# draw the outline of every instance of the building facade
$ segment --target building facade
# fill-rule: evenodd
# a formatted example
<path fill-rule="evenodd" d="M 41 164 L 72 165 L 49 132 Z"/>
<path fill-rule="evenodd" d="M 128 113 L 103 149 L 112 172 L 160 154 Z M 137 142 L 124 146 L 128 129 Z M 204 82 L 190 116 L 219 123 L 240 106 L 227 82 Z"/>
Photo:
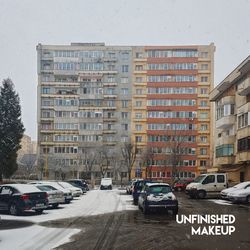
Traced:
<path fill-rule="evenodd" d="M 250 56 L 249 56 L 220 83 L 211 93 L 210 97 L 211 101 L 215 103 L 216 116 L 215 129 L 214 161 L 215 170 L 229 173 L 229 180 L 234 183 L 250 180 L 250 129 L 249 131 L 250 119 Z"/>
<path fill-rule="evenodd" d="M 38 44 L 37 48 L 38 60 L 38 151 L 41 174 L 49 178 L 59 178 L 76 177 L 97 179 L 103 176 L 118 178 L 126 178 L 127 174 L 121 154 L 121 147 L 126 142 L 131 142 L 136 145 L 137 157 L 132 172 L 132 177 L 149 177 L 157 179 L 167 180 L 172 176 L 173 161 L 171 157 L 174 151 L 178 157 L 176 165 L 179 178 L 191 177 L 211 166 L 212 152 L 212 111 L 209 99 L 209 93 L 213 87 L 213 57 L 215 48 L 213 44 L 201 46 L 107 46 L 101 43 L 86 44 L 82 43 L 75 44 L 55 46 Z M 178 149 L 173 148 L 173 140 L 178 141 Z"/>

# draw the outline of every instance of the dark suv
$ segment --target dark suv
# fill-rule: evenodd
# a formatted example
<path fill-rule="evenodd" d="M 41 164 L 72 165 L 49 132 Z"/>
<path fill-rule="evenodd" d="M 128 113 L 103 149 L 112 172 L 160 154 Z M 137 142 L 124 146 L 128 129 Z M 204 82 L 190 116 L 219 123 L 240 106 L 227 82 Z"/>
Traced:
<path fill-rule="evenodd" d="M 133 184 L 132 191 L 133 201 L 134 205 L 137 205 L 138 201 L 138 198 L 142 190 L 146 183 L 152 183 L 152 181 L 150 180 L 137 180 L 139 181 L 135 181 Z"/>
<path fill-rule="evenodd" d="M 88 185 L 86 181 L 81 179 L 71 179 L 67 181 L 69 183 L 74 186 L 82 189 L 82 191 L 86 193 L 89 189 Z"/>

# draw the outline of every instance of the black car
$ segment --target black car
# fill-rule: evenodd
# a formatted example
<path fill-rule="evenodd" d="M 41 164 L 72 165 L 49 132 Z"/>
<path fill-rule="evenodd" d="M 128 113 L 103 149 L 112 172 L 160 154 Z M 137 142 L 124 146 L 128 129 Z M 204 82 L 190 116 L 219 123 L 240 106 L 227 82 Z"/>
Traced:
<path fill-rule="evenodd" d="M 89 189 L 88 185 L 86 181 L 81 179 L 71 179 L 67 181 L 67 182 L 76 187 L 81 188 L 83 192 L 89 191 Z"/>
<path fill-rule="evenodd" d="M 27 184 L 5 184 L 7 185 L 2 185 L 0 188 L 0 210 L 3 211 L 7 211 L 12 215 L 18 215 L 25 211 L 29 210 L 33 210 L 40 214 L 48 207 L 48 197 L 46 192 L 43 192 L 34 186 Z"/>
<path fill-rule="evenodd" d="M 147 183 L 144 187 L 142 191 L 139 196 L 138 203 L 138 208 L 142 210 L 144 214 L 146 214 L 150 212 L 150 210 L 171 210 L 175 216 L 178 212 L 178 202 L 175 196 L 172 192 L 172 188 L 168 184 L 164 183 Z"/>

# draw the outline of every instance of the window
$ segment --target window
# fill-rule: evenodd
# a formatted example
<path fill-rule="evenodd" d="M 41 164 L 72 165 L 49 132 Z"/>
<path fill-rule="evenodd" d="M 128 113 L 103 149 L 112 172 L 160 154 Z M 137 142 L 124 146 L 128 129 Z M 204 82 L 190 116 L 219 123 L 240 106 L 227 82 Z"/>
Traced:
<path fill-rule="evenodd" d="M 128 136 L 122 136 L 121 139 L 122 142 L 128 142 L 129 138 L 128 140 Z"/>
<path fill-rule="evenodd" d="M 110 107 L 115 107 L 115 101 L 113 100 L 108 100 L 107 102 L 107 106 Z"/>
<path fill-rule="evenodd" d="M 208 58 L 208 52 L 201 52 L 200 55 L 201 58 Z"/>
<path fill-rule="evenodd" d="M 207 94 L 208 93 L 208 89 L 206 88 L 201 88 L 200 90 L 200 94 Z"/>
<path fill-rule="evenodd" d="M 135 80 L 136 83 L 142 83 L 143 82 L 143 78 L 141 77 L 136 77 Z"/>
<path fill-rule="evenodd" d="M 206 177 L 202 183 L 203 184 L 207 184 L 216 182 L 215 181 L 215 175 L 210 175 Z"/>
<path fill-rule="evenodd" d="M 200 150 L 200 154 L 203 155 L 207 155 L 207 148 L 201 148 Z"/>
<path fill-rule="evenodd" d="M 142 142 L 142 136 L 136 136 L 135 139 L 136 142 Z"/>
<path fill-rule="evenodd" d="M 115 77 L 108 77 L 107 80 L 108 83 L 114 83 L 115 81 Z"/>
<path fill-rule="evenodd" d="M 135 116 L 136 119 L 141 119 L 142 117 L 142 113 L 136 113 Z"/>
<path fill-rule="evenodd" d="M 207 142 L 207 136 L 201 136 L 200 139 L 201 142 Z"/>
<path fill-rule="evenodd" d="M 128 82 L 128 78 L 126 77 L 122 77 L 121 80 L 122 85 L 123 84 L 127 84 Z"/>
<path fill-rule="evenodd" d="M 216 158 L 226 156 L 232 156 L 234 153 L 234 145 L 232 144 L 225 144 L 223 145 L 217 146 L 216 149 Z"/>
<path fill-rule="evenodd" d="M 246 151 L 250 150 L 250 137 L 244 137 L 246 138 L 239 139 L 238 142 L 238 152 L 245 151 Z"/>
<path fill-rule="evenodd" d="M 143 65 L 136 65 L 135 67 L 135 71 L 143 71 Z"/>
<path fill-rule="evenodd" d="M 126 130 L 127 132 L 128 128 L 128 124 L 121 124 L 121 126 L 122 130 Z"/>
<path fill-rule="evenodd" d="M 142 101 L 136 101 L 136 107 L 141 107 L 142 105 Z"/>
<path fill-rule="evenodd" d="M 223 175 L 217 175 L 217 182 L 220 183 L 224 183 L 225 181 L 225 176 Z"/>
<path fill-rule="evenodd" d="M 143 58 L 143 53 L 141 52 L 136 52 L 136 58 Z"/>
<path fill-rule="evenodd" d="M 129 53 L 127 52 L 123 52 L 122 55 L 122 59 L 128 59 L 129 57 Z"/>
<path fill-rule="evenodd" d="M 121 90 L 121 94 L 126 95 L 128 95 L 129 91 L 128 92 L 128 88 L 122 88 Z"/>
<path fill-rule="evenodd" d="M 127 108 L 128 106 L 128 102 L 130 101 L 126 100 L 122 100 L 121 102 L 122 104 L 122 108 Z"/>
<path fill-rule="evenodd" d="M 200 102 L 200 106 L 203 107 L 207 107 L 208 105 L 208 101 L 203 100 L 201 101 Z"/>
<path fill-rule="evenodd" d="M 136 95 L 142 95 L 142 93 L 143 89 L 136 89 Z"/>
<path fill-rule="evenodd" d="M 122 72 L 124 73 L 128 72 L 129 68 L 129 66 L 127 65 L 122 65 Z"/>
<path fill-rule="evenodd" d="M 201 78 L 201 82 L 208 82 L 208 77 L 206 76 L 202 76 Z"/>
<path fill-rule="evenodd" d="M 201 131 L 205 131 L 208 130 L 208 125 L 206 124 L 201 124 Z"/>
<path fill-rule="evenodd" d="M 208 119 L 208 112 L 201 112 L 200 115 L 200 119 Z"/>
<path fill-rule="evenodd" d="M 208 70 L 208 64 L 201 64 L 201 70 Z"/>
<path fill-rule="evenodd" d="M 207 161 L 203 160 L 200 161 L 200 166 L 205 167 L 207 165 Z"/>
<path fill-rule="evenodd" d="M 127 119 L 128 117 L 128 112 L 121 112 L 121 115 L 122 119 Z"/>
<path fill-rule="evenodd" d="M 239 116 L 238 117 L 238 129 L 248 126 L 248 113 L 245 113 Z"/>
<path fill-rule="evenodd" d="M 140 124 L 136 124 L 135 127 L 136 132 L 137 131 L 141 131 L 142 129 L 142 125 Z"/>
<path fill-rule="evenodd" d="M 42 94 L 49 94 L 50 92 L 50 88 L 48 87 L 43 87 L 42 90 Z"/>

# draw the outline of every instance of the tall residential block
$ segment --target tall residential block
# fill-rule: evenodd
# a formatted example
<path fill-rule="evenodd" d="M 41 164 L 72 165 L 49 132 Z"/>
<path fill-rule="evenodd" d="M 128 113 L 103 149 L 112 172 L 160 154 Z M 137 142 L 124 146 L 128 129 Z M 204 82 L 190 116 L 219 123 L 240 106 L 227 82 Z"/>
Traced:
<path fill-rule="evenodd" d="M 249 128 L 250 124 L 250 55 L 245 60 L 228 75 L 211 93 L 210 97 L 212 102 L 214 102 L 216 107 L 216 111 L 214 156 L 214 171 L 218 171 L 227 172 L 229 175 L 229 181 L 236 183 L 250 180 L 250 132 Z"/>
<path fill-rule="evenodd" d="M 126 142 L 131 142 L 136 145 L 137 157 L 132 172 L 132 177 L 148 177 L 156 179 L 168 180 L 172 174 L 171 156 L 174 150 L 171 142 L 175 140 L 179 142 L 177 169 L 179 178 L 193 177 L 196 173 L 204 172 L 211 165 L 213 138 L 212 125 L 213 121 L 212 106 L 209 101 L 209 93 L 213 87 L 213 66 L 215 48 L 213 44 L 205 46 L 107 46 L 102 43 L 73 43 L 69 45 L 37 45 L 38 61 L 38 143 L 39 165 L 42 174 L 50 178 L 59 178 L 76 177 L 97 179 L 104 175 L 108 177 L 119 178 L 127 178 L 127 171 L 121 152 L 122 145 Z"/>

